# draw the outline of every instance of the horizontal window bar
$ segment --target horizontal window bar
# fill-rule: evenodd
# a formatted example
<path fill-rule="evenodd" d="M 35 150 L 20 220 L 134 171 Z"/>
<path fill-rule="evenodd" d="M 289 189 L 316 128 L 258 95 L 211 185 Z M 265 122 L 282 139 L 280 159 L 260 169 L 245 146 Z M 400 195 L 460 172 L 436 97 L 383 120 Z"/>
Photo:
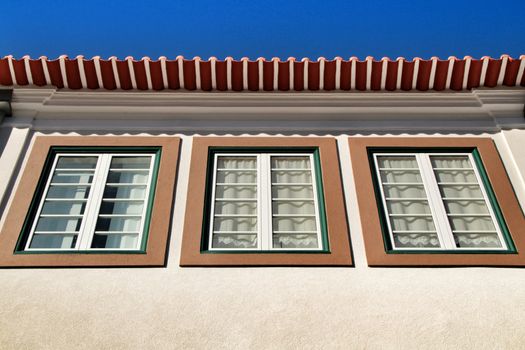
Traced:
<path fill-rule="evenodd" d="M 384 171 L 382 170 L 389 171 L 419 171 L 419 168 L 379 168 L 379 170 Z"/>
<path fill-rule="evenodd" d="M 136 217 L 140 218 L 142 217 L 141 215 L 125 214 L 99 214 L 99 217 L 106 218 L 106 217 L 111 218 L 116 218 L 121 217 L 125 218 L 132 217 Z"/>
<path fill-rule="evenodd" d="M 286 185 L 293 186 L 309 186 L 314 185 L 311 183 L 272 183 L 272 185 L 279 186 L 288 186 Z"/>
<path fill-rule="evenodd" d="M 400 198 L 388 197 L 390 198 L 385 198 L 386 200 L 393 201 L 427 201 L 429 200 L 425 197 L 419 198 L 409 198 L 411 197 L 404 198 Z"/>
<path fill-rule="evenodd" d="M 66 235 L 64 236 L 76 235 L 80 232 L 76 231 L 35 231 L 34 234 L 47 235 Z"/>
<path fill-rule="evenodd" d="M 127 231 L 95 231 L 95 234 L 102 235 L 137 235 L 141 234 L 139 232 Z"/>
<path fill-rule="evenodd" d="M 475 170 L 472 168 L 445 168 L 439 167 L 441 168 L 435 167 L 437 168 L 433 168 L 433 170 L 447 170 L 456 171 L 471 170 Z"/>
<path fill-rule="evenodd" d="M 273 197 L 272 200 L 273 201 L 312 201 L 315 199 L 313 198 L 277 198 Z"/>
<path fill-rule="evenodd" d="M 474 234 L 483 233 L 492 233 L 497 234 L 497 231 L 491 230 L 475 230 L 471 231 L 465 230 L 452 230 L 452 232 L 457 233 L 470 233 Z"/>
<path fill-rule="evenodd" d="M 214 231 L 213 234 L 216 235 L 256 235 L 259 233 L 257 232 L 245 232 L 241 231 L 237 232 L 234 231 L 230 232 L 224 232 Z"/>
<path fill-rule="evenodd" d="M 391 232 L 396 233 L 405 233 L 410 234 L 427 233 L 435 233 L 438 231 L 426 230 L 418 230 L 414 231 L 400 230 L 394 230 Z"/>
<path fill-rule="evenodd" d="M 55 168 L 55 172 L 93 172 L 96 170 L 93 168 Z"/>
<path fill-rule="evenodd" d="M 473 198 L 466 197 L 460 198 L 462 197 L 450 197 L 448 198 L 446 197 L 441 198 L 446 201 L 484 201 L 484 198 L 483 198 L 471 197 Z"/>
<path fill-rule="evenodd" d="M 145 183 L 106 183 L 107 186 L 112 186 L 116 187 L 121 186 L 146 186 L 149 184 Z"/>
<path fill-rule="evenodd" d="M 110 168 L 109 171 L 116 172 L 131 172 L 129 171 L 136 172 L 149 172 L 149 169 L 147 168 Z"/>
<path fill-rule="evenodd" d="M 462 217 L 490 217 L 492 216 L 488 213 L 482 214 L 483 213 L 477 214 L 469 214 L 451 213 L 447 213 L 447 216 Z"/>
<path fill-rule="evenodd" d="M 236 202 L 257 201 L 257 198 L 216 198 L 215 201 Z"/>
<path fill-rule="evenodd" d="M 387 182 L 389 183 L 385 182 L 384 181 L 383 185 L 390 186 L 422 186 L 425 185 L 421 182 L 419 183 L 403 182 L 395 183 Z"/>
<path fill-rule="evenodd" d="M 47 218 L 45 217 L 53 218 L 51 217 L 62 218 L 75 217 L 79 218 L 83 217 L 83 214 L 41 214 L 40 217 Z"/>
<path fill-rule="evenodd" d="M 257 217 L 257 214 L 214 214 L 215 217 Z"/>
<path fill-rule="evenodd" d="M 257 171 L 257 169 L 255 168 L 249 168 L 245 169 L 233 168 L 234 169 L 226 168 L 218 168 L 217 171 L 237 171 L 241 172 L 248 171 Z"/>
<path fill-rule="evenodd" d="M 271 216 L 276 217 L 316 217 L 316 215 L 314 214 L 274 214 Z"/>
<path fill-rule="evenodd" d="M 438 185 L 448 185 L 461 186 L 478 185 L 478 183 L 476 182 L 473 183 L 469 182 L 438 182 Z"/>
<path fill-rule="evenodd" d="M 389 216 L 396 217 L 430 217 L 433 215 L 431 214 L 389 214 Z"/>
<path fill-rule="evenodd" d="M 258 184 L 256 183 L 216 183 L 216 185 L 221 186 L 255 186 Z"/>
<path fill-rule="evenodd" d="M 271 171 L 311 171 L 311 169 L 307 168 L 272 168 Z"/>

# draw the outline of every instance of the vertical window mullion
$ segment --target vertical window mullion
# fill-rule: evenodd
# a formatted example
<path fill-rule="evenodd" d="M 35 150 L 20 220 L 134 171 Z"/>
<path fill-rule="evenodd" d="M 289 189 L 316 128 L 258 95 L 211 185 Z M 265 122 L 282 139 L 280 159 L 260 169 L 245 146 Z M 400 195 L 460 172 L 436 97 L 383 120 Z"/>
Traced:
<path fill-rule="evenodd" d="M 148 180 L 145 192 L 145 197 L 143 203 L 143 207 L 141 215 L 141 220 L 140 225 L 141 223 L 139 234 L 137 240 L 138 247 L 135 248 L 141 248 L 143 241 L 144 233 L 145 235 L 144 229 L 146 217 L 147 210 L 150 204 L 151 198 L 150 192 L 152 184 L 153 178 L 153 171 L 156 160 L 156 155 L 152 155 L 150 159 L 150 165 L 148 175 Z M 111 166 L 111 161 L 109 164 L 108 171 Z"/>
<path fill-rule="evenodd" d="M 441 244 L 444 249 L 455 249 L 455 245 L 453 235 L 448 220 L 447 214 L 440 194 L 440 190 L 434 175 L 432 166 L 430 160 L 429 155 L 421 153 L 415 155 L 419 165 L 422 177 L 430 204 L 431 210 L 437 230 L 437 233 Z"/>
<path fill-rule="evenodd" d="M 98 218 L 98 212 L 103 194 L 103 193 L 111 159 L 111 154 L 101 154 L 99 157 L 99 162 L 96 169 L 92 183 L 91 192 L 88 199 L 85 212 L 85 224 L 79 234 L 79 241 L 76 248 L 82 250 L 89 249 L 95 230 L 96 223 Z"/>
<path fill-rule="evenodd" d="M 260 243 L 258 248 L 261 250 L 267 250 L 271 249 L 271 236 L 272 232 L 271 225 L 272 216 L 271 205 L 271 193 L 270 154 L 258 154 L 259 166 L 259 178 L 260 180 L 258 192 L 258 204 L 260 207 L 260 217 L 258 218 L 261 224 L 258 238 Z"/>
<path fill-rule="evenodd" d="M 321 233 L 320 218 L 320 212 L 318 200 L 320 195 L 322 195 L 317 187 L 317 176 L 320 174 L 317 174 L 314 159 L 313 160 L 314 155 L 310 154 L 309 156 L 311 172 L 312 190 L 313 188 L 314 204 L 315 216 L 317 235 L 318 242 L 320 248 L 324 250 L 322 237 Z"/>
<path fill-rule="evenodd" d="M 214 153 L 213 167 L 211 187 L 212 193 L 211 197 L 210 216 L 209 235 L 208 244 L 208 248 L 210 251 L 213 247 L 213 242 L 215 219 L 214 221 L 215 216 L 215 212 L 216 190 L 216 181 L 218 170 L 218 155 Z"/>

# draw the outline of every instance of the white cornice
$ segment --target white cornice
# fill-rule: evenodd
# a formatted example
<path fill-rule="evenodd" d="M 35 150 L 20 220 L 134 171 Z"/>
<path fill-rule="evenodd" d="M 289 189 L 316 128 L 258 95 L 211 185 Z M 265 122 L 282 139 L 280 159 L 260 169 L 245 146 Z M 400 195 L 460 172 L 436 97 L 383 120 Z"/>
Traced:
<path fill-rule="evenodd" d="M 160 127 L 182 128 L 183 123 L 194 129 L 202 122 L 202 127 L 210 127 L 210 120 L 217 128 L 231 123 L 247 130 L 254 127 L 253 121 L 270 129 L 282 123 L 290 128 L 296 124 L 316 130 L 324 126 L 330 129 L 337 129 L 337 125 L 350 128 L 392 129 L 399 125 L 406 129 L 415 128 L 458 127 L 484 130 L 515 127 L 525 127 L 523 112 L 525 100 L 525 90 L 516 88 L 475 90 L 468 92 L 364 92 L 350 93 L 346 92 L 300 93 L 258 92 L 254 93 L 194 92 L 176 92 L 74 91 L 50 89 L 21 89 L 14 89 L 12 105 L 14 116 L 3 123 L 24 123 L 30 118 L 35 127 L 50 124 L 53 119 L 74 128 L 76 122 L 79 127 L 88 121 L 97 121 L 97 126 L 126 121 L 126 127 L 142 125 L 147 128 Z"/>

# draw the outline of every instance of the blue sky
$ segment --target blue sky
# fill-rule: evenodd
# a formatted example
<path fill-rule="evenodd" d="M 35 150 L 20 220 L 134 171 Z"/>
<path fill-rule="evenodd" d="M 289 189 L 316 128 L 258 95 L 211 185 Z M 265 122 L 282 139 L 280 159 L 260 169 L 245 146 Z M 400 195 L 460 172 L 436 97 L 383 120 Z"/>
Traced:
<path fill-rule="evenodd" d="M 470 55 L 477 58 L 486 55 L 497 57 L 504 53 L 517 57 L 525 52 L 525 0 L 491 1 L 404 1 L 400 0 L 382 1 L 309 1 L 264 1 L 203 0 L 169 1 L 75 1 L 59 1 L 5 0 L 2 4 L 2 30 L 0 42 L 0 56 L 11 54 L 18 57 L 28 54 L 34 57 L 44 55 L 54 59 L 61 54 L 123 58 L 127 56 L 156 58 L 162 55 L 172 58 L 181 55 L 190 58 L 194 56 L 223 58 L 227 56 L 256 58 L 260 56 L 286 58 L 290 56 L 301 58 L 366 56 L 383 57 L 441 57 Z"/>

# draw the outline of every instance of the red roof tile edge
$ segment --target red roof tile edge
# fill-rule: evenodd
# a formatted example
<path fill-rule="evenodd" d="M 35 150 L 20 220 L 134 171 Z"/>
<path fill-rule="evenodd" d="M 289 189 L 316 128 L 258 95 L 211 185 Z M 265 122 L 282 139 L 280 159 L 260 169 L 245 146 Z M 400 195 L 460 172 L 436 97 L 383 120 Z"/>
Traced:
<path fill-rule="evenodd" d="M 525 87 L 525 54 L 516 59 L 504 54 L 499 58 L 484 57 L 477 59 L 467 56 L 462 59 L 454 57 L 443 60 L 436 57 L 426 60 L 417 57 L 410 61 L 402 57 L 395 60 L 384 57 L 380 61 L 368 56 L 364 61 L 352 56 L 348 61 L 338 56 L 331 60 L 321 57 L 314 61 L 307 58 L 299 60 L 291 57 L 284 61 L 274 57 L 270 61 L 263 58 L 252 60 L 245 57 L 238 60 L 228 57 L 223 60 L 211 57 L 206 61 L 198 57 L 186 59 L 180 55 L 172 61 L 161 55 L 156 61 L 146 56 L 139 61 L 130 56 L 122 60 L 115 57 L 104 59 L 98 56 L 89 59 L 79 56 L 73 58 L 63 55 L 53 60 L 43 56 L 35 60 L 26 55 L 20 59 L 9 56 L 0 59 L 0 85 L 11 86 L 55 87 L 61 89 L 148 90 L 229 91 L 442 91 L 446 90 L 459 91 L 482 87 Z"/>

